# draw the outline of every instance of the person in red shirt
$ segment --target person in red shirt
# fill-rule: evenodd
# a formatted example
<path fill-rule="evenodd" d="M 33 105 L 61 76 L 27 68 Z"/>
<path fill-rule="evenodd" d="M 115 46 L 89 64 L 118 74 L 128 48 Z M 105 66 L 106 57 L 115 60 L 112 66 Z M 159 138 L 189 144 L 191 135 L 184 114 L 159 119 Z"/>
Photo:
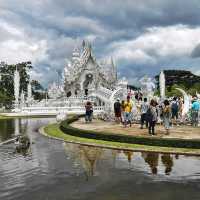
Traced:
<path fill-rule="evenodd" d="M 85 116 L 85 121 L 87 122 L 91 122 L 92 120 L 93 109 L 92 104 L 90 101 L 87 101 L 85 105 L 85 111 L 86 109 Z"/>

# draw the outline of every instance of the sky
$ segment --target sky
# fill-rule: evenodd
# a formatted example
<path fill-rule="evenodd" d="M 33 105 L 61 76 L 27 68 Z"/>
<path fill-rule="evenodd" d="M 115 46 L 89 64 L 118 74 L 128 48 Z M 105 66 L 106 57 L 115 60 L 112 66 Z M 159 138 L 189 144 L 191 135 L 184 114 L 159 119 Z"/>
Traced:
<path fill-rule="evenodd" d="M 145 75 L 154 76 L 159 73 L 161 69 L 184 69 L 189 70 L 200 76 L 200 0 L 97 0 L 0 0 L 0 61 L 5 61 L 10 64 L 13 64 L 24 61 L 32 61 L 34 68 L 31 73 L 32 78 L 38 80 L 45 86 L 57 79 L 56 74 L 56 70 L 63 70 L 71 54 L 74 47 L 81 43 L 83 39 L 90 41 L 93 47 L 94 54 L 98 60 L 113 58 L 118 70 L 119 77 L 126 77 L 130 84 L 137 84 L 139 79 Z"/>

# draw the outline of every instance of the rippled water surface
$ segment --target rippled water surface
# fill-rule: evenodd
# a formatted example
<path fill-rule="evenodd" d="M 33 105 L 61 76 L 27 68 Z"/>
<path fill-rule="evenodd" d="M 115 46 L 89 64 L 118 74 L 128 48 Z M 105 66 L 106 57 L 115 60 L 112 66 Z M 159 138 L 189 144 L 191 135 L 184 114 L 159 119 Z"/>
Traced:
<path fill-rule="evenodd" d="M 31 147 L 24 152 L 15 153 L 15 147 L 12 143 L 0 146 L 0 200 L 61 200 L 77 200 L 81 199 L 86 200 L 94 199 L 103 200 L 144 200 L 148 199 L 157 200 L 170 200 L 191 199 L 200 200 L 200 157 L 177 155 L 148 153 L 112 150 L 65 143 L 58 141 L 46 138 L 38 133 L 38 128 L 54 120 L 55 119 L 26 119 L 0 120 L 0 141 L 4 141 L 19 134 L 26 134 L 32 142 Z"/>

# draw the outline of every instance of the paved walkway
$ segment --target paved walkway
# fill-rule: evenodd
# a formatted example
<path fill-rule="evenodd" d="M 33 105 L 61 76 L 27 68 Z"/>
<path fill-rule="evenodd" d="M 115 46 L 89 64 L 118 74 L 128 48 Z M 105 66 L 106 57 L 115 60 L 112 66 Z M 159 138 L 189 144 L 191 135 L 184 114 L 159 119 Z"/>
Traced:
<path fill-rule="evenodd" d="M 79 120 L 71 124 L 73 127 L 86 130 L 94 130 L 98 132 L 99 130 L 99 132 L 103 131 L 115 134 L 119 133 L 122 134 L 126 135 L 143 136 L 149 136 L 148 134 L 148 130 L 146 129 L 140 129 L 140 125 L 138 124 L 133 124 L 132 127 L 128 127 L 128 125 L 125 129 L 121 124 L 117 124 L 113 122 L 105 122 L 101 120 L 96 120 L 96 119 L 91 123 L 85 123 L 85 119 L 81 118 Z M 200 139 L 200 127 L 194 128 L 194 127 L 182 125 L 183 126 L 175 126 L 170 130 L 170 134 L 169 135 L 165 135 L 166 131 L 162 125 L 157 125 L 155 129 L 156 131 L 156 135 L 155 137 L 169 138 L 173 138 L 192 139 Z"/>

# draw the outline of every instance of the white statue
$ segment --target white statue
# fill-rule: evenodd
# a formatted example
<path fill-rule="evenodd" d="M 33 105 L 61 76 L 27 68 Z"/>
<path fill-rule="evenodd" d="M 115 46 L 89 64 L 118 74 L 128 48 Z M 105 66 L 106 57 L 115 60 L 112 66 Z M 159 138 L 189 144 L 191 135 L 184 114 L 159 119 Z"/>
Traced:
<path fill-rule="evenodd" d="M 175 88 L 178 90 L 182 93 L 184 100 L 184 104 L 182 112 L 182 117 L 184 117 L 188 114 L 190 107 L 191 102 L 190 99 L 189 95 L 182 89 L 180 88 Z"/>
<path fill-rule="evenodd" d="M 16 67 L 16 69 L 14 73 L 14 89 L 15 103 L 15 107 L 18 107 L 19 100 L 19 96 L 20 82 L 20 76 L 18 71 Z"/>
<path fill-rule="evenodd" d="M 165 97 L 165 76 L 163 71 L 161 71 L 159 78 L 159 83 L 160 93 L 161 99 L 164 99 Z"/>
<path fill-rule="evenodd" d="M 32 89 L 31 84 L 29 81 L 27 88 L 27 94 L 28 92 L 27 97 L 27 102 L 30 103 L 32 99 Z"/>
<path fill-rule="evenodd" d="M 20 105 L 23 107 L 25 103 L 25 98 L 24 91 L 22 90 L 20 98 Z"/>
<path fill-rule="evenodd" d="M 147 77 L 146 75 L 145 78 L 144 76 L 141 80 L 140 78 L 141 88 L 141 90 L 144 96 L 149 97 L 149 98 L 153 97 L 155 86 L 155 84 L 152 79 Z"/>

